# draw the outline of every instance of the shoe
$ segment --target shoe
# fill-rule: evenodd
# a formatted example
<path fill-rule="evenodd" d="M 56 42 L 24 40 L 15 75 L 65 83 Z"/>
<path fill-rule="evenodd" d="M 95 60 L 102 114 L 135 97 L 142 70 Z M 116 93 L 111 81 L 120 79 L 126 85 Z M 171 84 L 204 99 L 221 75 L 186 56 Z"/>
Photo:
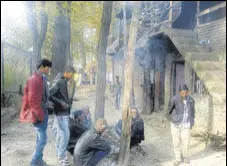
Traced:
<path fill-rule="evenodd" d="M 62 159 L 63 160 L 59 159 L 59 163 L 63 164 L 61 165 L 64 166 L 69 166 L 70 165 L 68 159 L 66 158 Z"/>
<path fill-rule="evenodd" d="M 173 166 L 179 166 L 181 162 L 182 161 L 174 161 L 173 164 Z"/>

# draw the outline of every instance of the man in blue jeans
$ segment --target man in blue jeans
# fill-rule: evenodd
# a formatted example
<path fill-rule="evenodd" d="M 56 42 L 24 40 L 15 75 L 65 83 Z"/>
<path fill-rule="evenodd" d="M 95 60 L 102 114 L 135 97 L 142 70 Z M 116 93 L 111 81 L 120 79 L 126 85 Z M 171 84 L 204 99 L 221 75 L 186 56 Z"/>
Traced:
<path fill-rule="evenodd" d="M 46 147 L 47 139 L 47 133 L 46 133 L 48 122 L 48 107 L 50 107 L 51 106 L 48 99 L 49 97 L 48 89 L 47 80 L 46 76 L 49 74 L 49 69 L 50 69 L 52 65 L 51 61 L 50 61 L 46 59 L 42 59 L 37 66 L 38 71 L 33 74 L 28 80 L 26 84 L 24 89 L 24 93 L 22 105 L 22 109 L 20 115 L 20 121 L 23 122 L 28 122 L 32 123 L 37 133 L 36 146 L 36 147 L 30 166 L 45 166 L 46 164 L 44 160 L 43 162 L 43 152 L 45 145 Z"/>
<path fill-rule="evenodd" d="M 69 122 L 70 109 L 72 104 L 72 99 L 69 95 L 68 88 L 68 81 L 74 78 L 75 69 L 71 66 L 68 66 L 64 74 L 59 73 L 54 80 L 52 85 L 50 89 L 50 99 L 54 104 L 54 113 L 55 115 L 54 120 L 53 131 L 56 138 L 56 150 L 59 162 L 64 166 L 70 165 L 69 164 L 67 157 L 67 146 L 69 141 L 70 135 L 68 124 Z"/>

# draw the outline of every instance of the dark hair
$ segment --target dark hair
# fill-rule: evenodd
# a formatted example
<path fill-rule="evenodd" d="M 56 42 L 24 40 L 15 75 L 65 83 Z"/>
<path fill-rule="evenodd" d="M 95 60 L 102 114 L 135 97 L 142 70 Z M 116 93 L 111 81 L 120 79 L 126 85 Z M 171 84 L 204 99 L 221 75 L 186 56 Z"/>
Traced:
<path fill-rule="evenodd" d="M 184 85 L 180 85 L 179 88 L 179 92 L 182 91 L 188 91 L 189 90 L 186 84 L 182 84 Z"/>
<path fill-rule="evenodd" d="M 41 66 L 46 67 L 52 67 L 52 62 L 50 60 L 43 58 L 45 59 L 42 59 L 38 62 L 37 67 L 38 70 Z"/>
<path fill-rule="evenodd" d="M 70 73 L 68 72 L 76 73 L 76 72 L 75 68 L 71 66 L 67 66 L 65 72 L 67 72 Z"/>

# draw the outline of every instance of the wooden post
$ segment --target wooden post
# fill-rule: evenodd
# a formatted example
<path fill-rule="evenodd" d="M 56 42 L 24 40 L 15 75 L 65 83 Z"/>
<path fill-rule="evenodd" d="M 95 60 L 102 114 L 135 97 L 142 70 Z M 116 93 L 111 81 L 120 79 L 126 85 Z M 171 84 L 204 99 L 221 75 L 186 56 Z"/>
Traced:
<path fill-rule="evenodd" d="M 5 44 L 1 43 L 1 93 L 4 94 L 4 89 L 5 91 L 4 87 L 5 89 L 5 80 L 4 73 L 5 75 L 4 70 L 4 45 Z"/>
<path fill-rule="evenodd" d="M 4 108 L 5 104 L 5 83 L 4 68 L 4 45 L 5 44 L 1 43 L 1 100 Z"/>
<path fill-rule="evenodd" d="M 197 27 L 199 27 L 199 16 L 198 16 L 200 12 L 200 3 L 201 2 L 197 1 Z"/>
<path fill-rule="evenodd" d="M 169 18 L 170 23 L 169 24 L 171 28 L 172 26 L 172 20 L 173 12 L 172 8 L 173 4 L 173 1 L 170 1 L 170 5 Z"/>

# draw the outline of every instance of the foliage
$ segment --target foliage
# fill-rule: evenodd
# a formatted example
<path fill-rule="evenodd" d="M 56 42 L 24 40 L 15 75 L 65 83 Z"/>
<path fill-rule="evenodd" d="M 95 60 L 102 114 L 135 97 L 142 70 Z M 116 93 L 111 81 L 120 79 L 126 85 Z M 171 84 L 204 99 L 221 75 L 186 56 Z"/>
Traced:
<path fill-rule="evenodd" d="M 90 55 L 94 56 L 96 55 L 96 51 L 98 40 L 99 33 L 100 29 L 102 10 L 102 2 L 92 1 L 72 1 L 71 6 L 71 12 L 67 13 L 68 9 L 69 11 L 68 1 L 58 1 L 60 2 L 52 1 L 47 1 L 45 6 L 48 13 L 48 27 L 47 32 L 42 51 L 42 55 L 46 57 L 51 57 L 52 53 L 52 45 L 54 26 L 54 18 L 62 12 L 62 14 L 67 14 L 70 16 L 71 22 L 71 52 L 73 56 L 77 61 L 81 59 L 81 51 L 78 46 L 84 39 L 84 34 L 85 31 L 95 29 L 95 33 L 91 33 L 88 39 L 85 39 L 86 40 L 84 44 L 86 53 L 86 55 Z M 58 9 L 60 5 L 61 9 Z M 37 9 L 38 11 L 38 6 Z"/>

